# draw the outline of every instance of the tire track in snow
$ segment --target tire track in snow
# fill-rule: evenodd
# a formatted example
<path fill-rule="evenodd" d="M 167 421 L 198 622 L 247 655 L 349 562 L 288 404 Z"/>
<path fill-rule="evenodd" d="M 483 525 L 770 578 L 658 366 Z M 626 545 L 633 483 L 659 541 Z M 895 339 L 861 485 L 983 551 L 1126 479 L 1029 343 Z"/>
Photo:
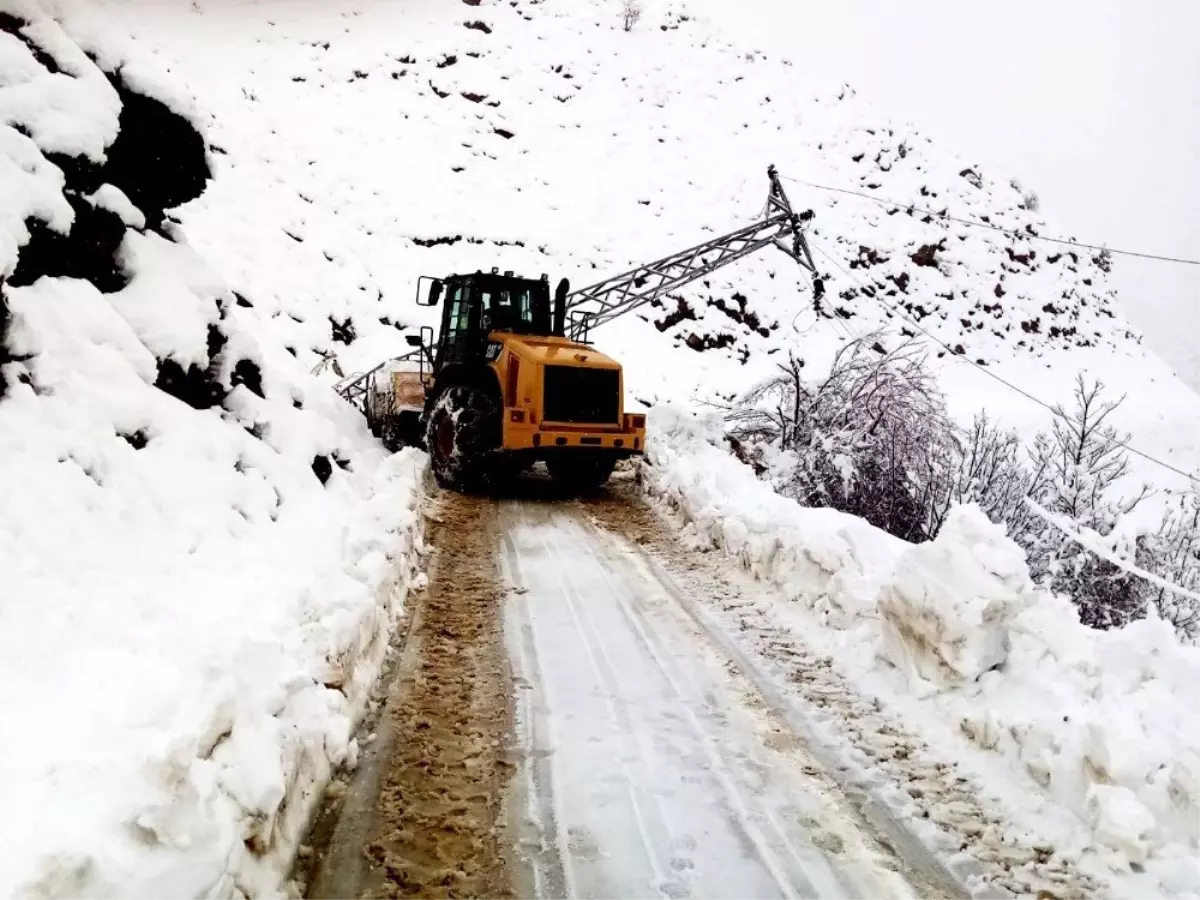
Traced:
<path fill-rule="evenodd" d="M 653 627 L 639 608 L 636 612 L 629 591 L 624 583 L 616 583 L 610 574 L 610 566 L 598 557 L 590 541 L 586 540 L 580 542 L 588 555 L 593 559 L 619 605 L 630 627 L 679 701 L 688 722 L 705 752 L 714 773 L 728 800 L 743 834 L 779 888 L 782 895 L 790 900 L 798 896 L 816 896 L 816 888 L 803 874 L 793 876 L 803 890 L 802 895 L 793 889 L 791 878 L 786 874 L 762 827 L 758 823 L 730 774 L 728 765 L 718 750 L 710 730 L 703 726 L 694 713 L 691 701 L 677 683 L 679 678 L 687 680 L 685 673 L 672 674 L 672 669 L 679 669 L 663 650 L 658 635 L 653 633 Z M 797 850 L 768 812 L 764 817 L 774 830 L 775 843 L 781 843 L 797 864 L 804 864 Z"/>
<path fill-rule="evenodd" d="M 506 627 L 514 654 L 514 681 L 517 692 L 515 718 L 522 757 L 526 762 L 519 805 L 509 815 L 511 831 L 518 836 L 518 851 L 529 856 L 533 891 L 521 891 L 536 897 L 577 895 L 575 876 L 567 847 L 557 785 L 561 777 L 554 754 L 555 731 L 544 710 L 553 700 L 535 698 L 533 688 L 540 684 L 545 695 L 551 691 L 542 674 L 536 637 L 525 598 L 518 553 L 509 536 L 505 534 L 502 567 L 506 581 L 517 586 L 516 595 L 507 606 Z"/>
<path fill-rule="evenodd" d="M 555 579 L 567 603 L 572 624 L 583 648 L 594 676 L 603 686 L 605 704 L 610 717 L 620 730 L 620 739 L 624 749 L 628 750 L 627 736 L 632 735 L 639 761 L 651 772 L 654 766 L 653 751 L 648 749 L 643 730 L 636 725 L 621 694 L 615 669 L 596 631 L 580 610 L 581 598 L 566 574 L 567 567 L 561 550 L 540 534 L 540 542 L 543 549 L 561 564 L 555 568 Z M 651 837 L 647 814 L 638 790 L 640 779 L 636 778 L 622 756 L 618 756 L 618 763 L 642 848 L 656 885 L 666 885 L 668 879 Z M 671 833 L 661 806 L 656 797 L 651 796 L 650 801 L 654 806 L 653 812 L 660 831 L 670 840 Z M 523 518 L 523 508 L 518 508 L 518 514 Z"/>
<path fill-rule="evenodd" d="M 505 505 L 507 574 L 515 589 L 509 601 L 508 637 L 515 667 L 533 680 L 536 697 L 517 721 L 534 773 L 525 783 L 544 795 L 523 808 L 542 810 L 542 840 L 529 865 L 554 868 L 543 848 L 556 844 L 569 896 L 606 894 L 641 896 L 646 888 L 661 896 L 912 896 L 902 878 L 829 800 L 807 783 L 795 753 L 764 747 L 756 692 L 727 670 L 728 659 L 709 644 L 629 548 L 621 548 L 579 521 L 577 505 L 553 507 L 512 503 Z M 539 778 L 538 736 L 554 733 L 552 778 Z M 563 831 L 577 836 L 582 829 L 595 842 L 591 848 L 561 838 Z M 607 785 L 615 779 L 625 813 L 613 810 L 617 795 Z M 534 710 L 545 706 L 544 725 Z"/>
<path fill-rule="evenodd" d="M 620 533 L 636 545 L 640 556 L 670 584 L 672 573 L 687 572 L 674 593 L 681 606 L 716 641 L 723 645 L 811 750 L 825 772 L 857 808 L 866 826 L 879 834 L 904 862 L 911 879 L 938 891 L 980 897 L 1023 896 L 1053 898 L 1105 896 L 1105 889 L 1086 872 L 1087 861 L 1038 842 L 1008 819 L 952 763 L 942 760 L 923 740 L 887 714 L 879 700 L 856 693 L 835 670 L 832 659 L 805 646 L 802 634 L 778 621 L 772 604 L 785 601 L 763 599 L 770 587 L 757 588 L 741 573 L 730 575 L 731 560 L 683 550 L 668 523 L 628 486 L 616 483 L 606 496 L 587 504 L 587 514 L 598 527 Z"/>

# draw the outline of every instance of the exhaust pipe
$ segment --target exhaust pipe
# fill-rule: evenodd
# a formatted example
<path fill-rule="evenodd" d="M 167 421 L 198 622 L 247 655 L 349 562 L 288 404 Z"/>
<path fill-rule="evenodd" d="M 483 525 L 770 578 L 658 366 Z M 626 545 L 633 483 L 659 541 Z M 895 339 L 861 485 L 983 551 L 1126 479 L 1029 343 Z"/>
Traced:
<path fill-rule="evenodd" d="M 557 285 L 554 299 L 553 322 L 553 334 L 561 337 L 565 336 L 566 298 L 569 291 L 569 280 L 563 277 Z"/>

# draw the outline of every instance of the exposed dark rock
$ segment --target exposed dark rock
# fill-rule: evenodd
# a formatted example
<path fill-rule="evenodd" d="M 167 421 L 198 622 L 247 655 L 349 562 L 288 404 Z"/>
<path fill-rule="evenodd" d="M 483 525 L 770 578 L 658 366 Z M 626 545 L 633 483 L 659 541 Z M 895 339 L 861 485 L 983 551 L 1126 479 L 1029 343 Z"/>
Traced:
<path fill-rule="evenodd" d="M 2 400 L 7 392 L 8 384 L 4 369 L 7 364 L 14 362 L 15 358 L 8 349 L 7 340 L 11 317 L 7 301 L 4 295 L 4 280 L 0 278 L 0 400 Z"/>
<path fill-rule="evenodd" d="M 333 340 L 348 345 L 352 344 L 356 338 L 356 332 L 354 327 L 352 318 L 347 317 L 344 321 L 339 322 L 330 315 L 329 319 L 331 326 Z"/>
<path fill-rule="evenodd" d="M 203 410 L 218 406 L 224 401 L 226 394 L 224 387 L 220 384 L 211 368 L 203 369 L 192 363 L 186 371 L 175 359 L 158 360 L 158 373 L 154 386 L 196 410 Z"/>
<path fill-rule="evenodd" d="M 43 276 L 85 279 L 105 294 L 118 291 L 127 285 L 129 280 L 117 261 L 116 255 L 127 228 L 118 215 L 108 210 L 96 208 L 79 196 L 68 194 L 66 198 L 75 212 L 74 221 L 67 235 L 60 234 L 38 219 L 29 219 L 26 224 L 31 238 L 19 251 L 17 265 L 8 283 L 14 287 L 30 285 Z"/>
<path fill-rule="evenodd" d="M 418 245 L 424 247 L 430 247 L 442 245 L 452 245 L 464 239 L 461 234 L 454 236 L 446 236 L 427 239 L 414 237 L 410 239 Z"/>
<path fill-rule="evenodd" d="M 265 396 L 263 391 L 261 369 L 254 361 L 247 359 L 241 359 L 236 363 L 231 376 L 231 388 L 243 385 L 250 391 L 261 398 Z"/>
<path fill-rule="evenodd" d="M 132 446 L 136 450 L 142 450 L 148 443 L 148 436 L 144 430 L 140 429 L 132 433 L 119 433 L 119 436 Z"/>
<path fill-rule="evenodd" d="M 968 168 L 960 171 L 959 175 L 964 178 L 976 188 L 982 188 L 982 181 L 981 176 L 972 169 Z"/>
<path fill-rule="evenodd" d="M 849 269 L 856 269 L 860 268 L 864 269 L 887 262 L 889 258 L 883 257 L 876 250 L 860 245 L 858 249 L 858 255 L 856 259 L 849 262 Z"/>
<path fill-rule="evenodd" d="M 156 230 L 161 227 L 165 212 L 199 197 L 211 176 L 205 156 L 205 143 L 189 122 L 159 101 L 133 91 L 118 77 L 109 76 L 122 102 L 117 139 L 106 150 L 106 162 L 103 168 L 104 180 L 120 188 L 146 217 L 148 227 Z"/>
<path fill-rule="evenodd" d="M 311 466 L 313 472 L 322 485 L 326 484 L 332 474 L 332 465 L 328 456 L 324 455 L 318 455 L 313 458 Z"/>
<path fill-rule="evenodd" d="M 916 266 L 929 267 L 937 267 L 937 253 L 945 248 L 945 241 L 944 239 L 935 244 L 928 244 L 922 246 L 914 253 L 910 257 Z"/>
<path fill-rule="evenodd" d="M 687 302 L 679 298 L 675 298 L 677 306 L 675 310 L 665 316 L 662 320 L 658 320 L 654 322 L 655 326 L 660 332 L 664 332 L 685 320 L 697 320 L 695 313 Z"/>
<path fill-rule="evenodd" d="M 20 31 L 28 23 L 8 13 L 0 12 L 0 31 L 6 32 L 22 42 L 42 67 L 52 74 L 60 73 L 60 68 L 57 62 L 53 57 L 31 38 Z"/>
<path fill-rule="evenodd" d="M 686 345 L 695 351 L 699 352 L 711 349 L 720 349 L 733 345 L 736 341 L 733 335 L 723 333 L 715 336 L 707 334 L 701 336 L 691 332 L 685 340 Z"/>

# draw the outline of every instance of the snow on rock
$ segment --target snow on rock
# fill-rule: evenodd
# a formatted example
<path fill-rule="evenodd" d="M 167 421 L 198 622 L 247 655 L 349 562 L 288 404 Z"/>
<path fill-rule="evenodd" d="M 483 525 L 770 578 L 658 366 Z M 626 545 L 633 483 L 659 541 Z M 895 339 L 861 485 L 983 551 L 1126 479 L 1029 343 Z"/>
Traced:
<path fill-rule="evenodd" d="M 727 452 L 719 419 L 656 404 L 648 415 L 647 456 L 638 473 L 644 492 L 684 524 L 680 537 L 694 546 L 725 553 L 765 582 L 779 587 L 779 597 L 810 611 L 795 638 L 829 654 L 844 677 L 966 765 L 975 751 L 1004 761 L 1002 782 L 986 764 L 967 770 L 990 783 L 989 791 L 1036 817 L 1041 804 L 1052 803 L 1079 823 L 1067 841 L 1076 853 L 1099 855 L 1113 878 L 1133 878 L 1132 895 L 1193 896 L 1200 864 L 1200 648 L 1180 644 L 1169 624 L 1155 618 L 1138 621 L 1118 630 L 1098 631 L 1083 626 L 1069 600 L 1033 589 L 1021 551 L 974 506 L 956 507 L 936 541 L 910 546 L 852 517 L 828 510 L 805 508 L 774 493 L 750 469 Z"/>
<path fill-rule="evenodd" d="M 877 600 L 883 657 L 909 676 L 914 685 L 924 680 L 940 686 L 956 686 L 975 679 L 983 672 L 1003 665 L 1009 650 L 1009 628 L 1014 617 L 1035 598 L 1023 552 L 976 505 L 955 507 L 934 541 L 908 548 L 900 557 L 893 572 L 881 588 Z"/>
<path fill-rule="evenodd" d="M 182 92 L 150 64 L 124 66 L 119 40 L 67 3 L 60 22 L 36 4 L 0 0 L 0 707 L 0 789 L 10 812 L 0 827 L 0 896 L 261 896 L 278 891 L 314 805 L 332 770 L 357 758 L 351 737 L 403 606 L 420 540 L 425 457 L 412 449 L 389 457 L 372 437 L 358 414 L 314 378 L 168 216 L 177 205 L 197 198 L 211 183 L 205 148 Z M 68 33 L 99 41 L 94 63 Z"/>

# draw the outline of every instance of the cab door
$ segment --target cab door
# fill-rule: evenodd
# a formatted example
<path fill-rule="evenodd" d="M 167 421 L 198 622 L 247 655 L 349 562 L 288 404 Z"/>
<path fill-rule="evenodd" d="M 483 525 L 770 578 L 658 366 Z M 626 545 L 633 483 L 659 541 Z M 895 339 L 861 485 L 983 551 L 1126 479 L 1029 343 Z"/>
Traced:
<path fill-rule="evenodd" d="M 447 282 L 444 314 L 438 348 L 437 368 L 449 364 L 476 360 L 481 357 L 486 339 L 482 334 L 480 308 L 472 283 L 468 280 Z"/>

